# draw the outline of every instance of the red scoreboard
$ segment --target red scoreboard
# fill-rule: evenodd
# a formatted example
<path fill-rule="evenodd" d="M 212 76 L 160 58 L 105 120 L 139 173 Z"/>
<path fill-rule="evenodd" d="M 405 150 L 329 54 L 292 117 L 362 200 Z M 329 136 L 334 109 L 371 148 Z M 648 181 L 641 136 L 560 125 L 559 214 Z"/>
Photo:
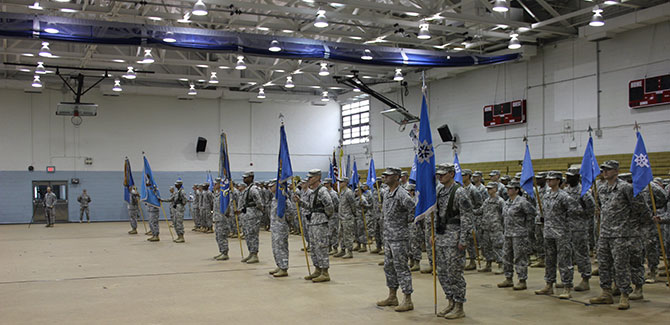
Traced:
<path fill-rule="evenodd" d="M 484 106 L 483 110 L 484 118 L 484 127 L 494 127 L 524 123 L 526 122 L 526 99 L 522 100 L 519 100 L 497 104 Z"/>
<path fill-rule="evenodd" d="M 633 109 L 659 105 L 670 104 L 670 74 L 666 75 L 658 76 L 644 79 L 629 81 L 629 107 Z"/>

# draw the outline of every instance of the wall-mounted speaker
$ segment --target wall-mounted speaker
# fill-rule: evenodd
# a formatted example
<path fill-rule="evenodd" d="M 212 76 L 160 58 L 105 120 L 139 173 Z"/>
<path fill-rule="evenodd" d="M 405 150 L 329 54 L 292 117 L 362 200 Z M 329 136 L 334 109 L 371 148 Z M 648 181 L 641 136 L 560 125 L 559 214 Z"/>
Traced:
<path fill-rule="evenodd" d="M 207 143 L 207 139 L 202 137 L 198 137 L 196 145 L 196 153 L 201 152 L 205 152 Z"/>
<path fill-rule="evenodd" d="M 444 124 L 437 129 L 443 142 L 448 142 L 455 141 L 455 137 L 453 137 L 451 133 L 447 124 Z"/>

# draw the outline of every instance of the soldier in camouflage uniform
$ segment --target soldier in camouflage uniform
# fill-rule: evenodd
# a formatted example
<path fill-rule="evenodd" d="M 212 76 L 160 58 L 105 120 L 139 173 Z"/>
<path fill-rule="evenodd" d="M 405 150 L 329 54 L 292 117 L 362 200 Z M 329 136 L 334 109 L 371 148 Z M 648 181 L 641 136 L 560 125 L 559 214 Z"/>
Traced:
<path fill-rule="evenodd" d="M 191 231 L 202 231 L 203 226 L 202 223 L 202 219 L 200 213 L 200 208 L 202 196 L 202 186 L 195 183 L 193 187 L 194 191 L 194 198 L 192 202 L 192 216 L 194 223 L 194 227 Z"/>
<path fill-rule="evenodd" d="M 646 277 L 646 283 L 654 283 L 656 280 L 657 268 L 660 255 L 658 232 L 654 223 L 650 220 L 646 220 L 642 226 L 642 230 L 644 241 L 644 249 L 649 271 Z M 650 185 L 654 194 L 655 203 L 658 208 L 662 209 L 666 206 L 667 200 L 667 194 L 663 188 L 655 182 L 651 182 Z M 650 210 L 653 210 L 651 198 L 649 191 L 645 189 L 645 190 L 639 193 L 647 204 Z M 644 265 L 640 268 L 644 271 Z M 644 262 L 644 258 L 641 260 Z"/>
<path fill-rule="evenodd" d="M 570 195 L 573 199 L 579 203 L 578 213 L 570 218 L 570 226 L 573 249 L 573 260 L 577 266 L 582 278 L 581 283 L 574 287 L 575 291 L 581 291 L 590 290 L 589 280 L 591 277 L 591 263 L 589 255 L 590 250 L 589 245 L 589 225 L 593 217 L 595 209 L 595 203 L 590 191 L 581 196 L 582 188 L 580 182 L 579 168 L 569 169 L 566 173 L 566 181 L 568 185 L 565 189 L 565 192 Z"/>
<path fill-rule="evenodd" d="M 51 187 L 47 187 L 47 192 L 44 198 L 44 202 L 46 225 L 45 227 L 53 227 L 55 223 L 55 205 L 57 202 L 57 197 L 52 191 Z"/>
<path fill-rule="evenodd" d="M 183 183 L 181 179 L 178 179 L 175 183 L 173 190 L 169 199 L 161 199 L 161 201 L 169 203 L 173 225 L 174 229 L 178 236 L 179 237 L 173 241 L 176 243 L 184 243 L 184 228 L 183 224 L 184 216 L 184 207 L 187 201 L 186 196 L 182 187 Z"/>
<path fill-rule="evenodd" d="M 137 219 L 139 215 L 139 203 L 140 197 L 134 185 L 130 192 L 130 201 L 128 204 L 128 210 L 130 219 L 131 229 L 127 234 L 137 234 Z"/>
<path fill-rule="evenodd" d="M 568 299 L 572 297 L 571 293 L 573 285 L 572 236 L 569 220 L 580 214 L 577 202 L 568 194 L 560 188 L 560 183 L 563 177 L 562 173 L 557 171 L 549 171 L 546 177 L 549 189 L 544 195 L 542 199 L 542 203 L 544 214 L 544 231 L 545 259 L 546 265 L 544 278 L 546 283 L 545 288 L 535 291 L 535 294 L 542 295 L 549 295 L 553 294 L 553 286 L 556 281 L 556 273 L 557 265 L 559 271 L 562 283 L 564 287 L 564 292 L 558 296 L 561 299 Z"/>
<path fill-rule="evenodd" d="M 285 193 L 287 196 L 285 202 L 284 216 L 281 217 L 277 215 L 278 202 L 276 195 L 272 195 L 270 213 L 271 221 L 270 229 L 272 238 L 272 247 L 274 259 L 277 266 L 275 270 L 268 272 L 275 277 L 284 277 L 288 276 L 287 271 L 289 267 L 289 251 L 288 242 L 289 232 L 288 217 L 295 214 L 295 209 L 287 193 Z M 276 180 L 271 181 L 269 190 L 271 194 L 277 190 Z"/>
<path fill-rule="evenodd" d="M 201 202 L 201 207 L 200 211 L 204 224 L 204 233 L 213 233 L 213 222 L 212 218 L 213 218 L 212 214 L 213 208 L 213 194 L 209 187 L 209 183 L 204 183 L 203 185 L 204 191 L 203 189 L 203 194 Z"/>
<path fill-rule="evenodd" d="M 532 267 L 545 267 L 545 257 L 544 234 L 543 236 L 544 228 L 544 219 L 542 215 L 541 215 L 543 211 L 538 207 L 537 197 L 534 201 L 536 208 L 537 214 L 535 219 L 534 236 L 531 240 L 532 247 L 535 247 L 535 253 L 538 260 L 530 266 Z M 538 190 L 538 195 L 541 199 L 547 191 L 546 180 L 547 172 L 539 172 L 536 176 L 536 182 Z"/>
<path fill-rule="evenodd" d="M 482 184 L 482 172 L 480 171 L 474 171 L 472 175 L 472 181 L 473 185 L 479 193 L 481 198 L 482 203 L 487 198 L 489 197 L 489 196 L 487 188 Z"/>
<path fill-rule="evenodd" d="M 145 203 L 147 207 L 150 230 L 152 237 L 146 239 L 151 242 L 159 242 L 159 207 L 146 203 Z"/>
<path fill-rule="evenodd" d="M 333 188 L 333 178 L 325 178 L 321 184 L 328 189 L 330 195 L 333 202 L 334 210 L 334 214 L 329 220 L 329 255 L 337 254 L 338 240 L 338 236 L 339 218 L 338 214 L 339 208 L 339 199 L 338 194 Z"/>
<path fill-rule="evenodd" d="M 366 224 L 368 216 L 372 208 L 372 201 L 370 193 L 366 194 L 363 188 L 358 183 L 355 192 L 358 202 L 359 209 L 355 219 L 356 237 L 357 246 L 353 249 L 358 252 L 366 252 L 367 250 L 368 239 L 366 233 Z"/>
<path fill-rule="evenodd" d="M 504 200 L 510 199 L 509 198 L 509 197 L 506 190 L 506 186 L 508 185 L 511 180 L 510 176 L 508 175 L 502 175 L 499 180 L 502 185 L 503 185 L 505 189 L 504 190 L 499 192 L 500 197 Z"/>
<path fill-rule="evenodd" d="M 375 238 L 375 249 L 371 250 L 371 253 L 375 254 L 374 253 L 382 255 L 384 254 L 383 247 L 383 217 L 382 212 L 383 198 L 386 192 L 385 188 L 386 184 L 382 184 L 382 179 L 384 176 L 382 175 L 377 181 L 375 185 L 377 187 L 374 189 L 373 196 L 374 222 L 372 225 L 371 232 L 372 232 L 371 236 Z"/>
<path fill-rule="evenodd" d="M 415 211 L 413 210 L 409 212 L 408 220 L 411 220 L 409 225 L 410 233 L 410 249 L 409 254 L 410 262 L 409 266 L 411 272 L 420 271 L 420 263 L 422 256 L 422 245 L 424 240 L 423 227 L 423 219 L 414 223 L 414 217 Z M 406 189 L 416 205 L 418 199 L 415 195 L 415 184 L 410 183 L 405 186 Z"/>
<path fill-rule="evenodd" d="M 241 260 L 241 262 L 250 264 L 259 262 L 258 258 L 260 221 L 262 216 L 263 206 L 263 202 L 260 191 L 254 183 L 254 175 L 253 171 L 248 171 L 243 174 L 243 180 L 247 187 L 240 195 L 240 204 L 236 206 L 241 214 L 241 221 L 246 242 L 249 251 L 249 255 Z"/>
<path fill-rule="evenodd" d="M 241 203 L 240 199 L 240 195 L 246 186 L 247 185 L 243 183 L 235 184 L 231 182 L 230 189 L 231 193 L 229 206 L 226 214 L 228 225 L 229 230 L 230 228 L 230 234 L 229 238 L 238 238 L 238 230 L 241 231 L 242 226 L 239 219 L 240 217 L 239 211 L 239 207 Z"/>
<path fill-rule="evenodd" d="M 476 188 L 471 182 L 472 170 L 468 169 L 461 170 L 463 182 L 463 187 L 472 204 L 474 209 L 481 207 L 483 201 L 480 194 Z M 476 254 L 476 250 L 474 242 L 474 238 L 471 233 L 468 239 L 467 251 L 469 262 L 469 264 L 465 266 L 465 270 L 472 270 L 476 269 L 476 264 L 475 262 L 478 257 Z M 474 223 L 475 220 L 473 220 L 473 226 L 475 230 L 478 228 L 478 224 Z"/>
<path fill-rule="evenodd" d="M 310 215 L 306 216 L 311 242 L 310 251 L 315 270 L 313 273 L 305 277 L 306 280 L 310 280 L 314 282 L 325 282 L 330 281 L 329 272 L 329 261 L 328 248 L 329 244 L 328 219 L 334 214 L 334 209 L 332 199 L 328 190 L 320 184 L 321 180 L 321 170 L 317 169 L 313 169 L 309 171 L 308 186 L 312 189 L 306 199 L 302 199 L 296 194 L 293 199 L 301 201 L 301 205 L 309 209 Z"/>
<path fill-rule="evenodd" d="M 498 185 L 494 182 L 490 182 L 486 187 L 488 190 L 488 196 L 481 206 L 473 211 L 476 219 L 475 224 L 479 225 L 480 231 L 480 236 L 478 236 L 478 242 L 481 248 L 481 252 L 486 260 L 486 266 L 477 271 L 482 272 L 491 272 L 491 266 L 493 261 L 497 262 L 500 267 L 502 260 L 502 250 L 504 238 L 503 235 L 503 219 L 502 215 L 505 204 L 504 200 L 497 196 Z"/>
<path fill-rule="evenodd" d="M 632 291 L 631 284 L 631 277 L 635 275 L 630 270 L 640 265 L 639 258 L 642 254 L 639 243 L 641 239 L 640 226 L 652 216 L 642 196 L 633 197 L 633 187 L 625 181 L 618 179 L 619 163 L 614 160 L 609 160 L 601 165 L 603 178 L 606 182 L 598 184 L 600 212 L 601 221 L 597 255 L 600 267 L 599 281 L 602 291 L 601 296 L 589 299 L 591 304 L 612 304 L 612 279 L 621 293 L 618 309 L 629 309 L 629 296 Z M 640 281 L 633 279 L 634 283 Z"/>
<path fill-rule="evenodd" d="M 90 215 L 89 204 L 91 201 L 91 199 L 86 190 L 87 189 L 83 189 L 82 193 L 77 199 L 77 200 L 80 204 L 80 223 L 84 222 L 83 221 L 83 216 L 85 212 L 87 219 L 88 220 L 86 221 L 90 223 Z"/>
<path fill-rule="evenodd" d="M 350 178 L 344 177 L 337 179 L 341 188 L 338 201 L 338 209 L 339 225 L 338 234 L 340 249 L 338 253 L 334 254 L 334 257 L 354 258 L 352 254 L 355 228 L 354 220 L 356 211 L 358 210 L 358 202 L 355 197 L 353 192 L 347 185 Z"/>
<path fill-rule="evenodd" d="M 401 312 L 413 310 L 411 295 L 413 291 L 411 273 L 407 263 L 409 256 L 410 240 L 410 231 L 409 227 L 412 223 L 415 206 L 415 201 L 400 184 L 399 179 L 401 172 L 400 168 L 388 167 L 384 173 L 385 177 L 385 182 L 389 187 L 389 191 L 385 194 L 382 213 L 385 219 L 384 238 L 385 251 L 384 266 L 387 287 L 389 288 L 389 296 L 384 300 L 377 302 L 377 306 L 397 306 L 394 311 Z M 399 286 L 405 295 L 402 304 L 398 305 L 397 292 Z"/>
<path fill-rule="evenodd" d="M 527 289 L 526 281 L 528 277 L 528 264 L 529 260 L 528 255 L 530 251 L 529 242 L 529 225 L 533 224 L 536 214 L 535 206 L 530 203 L 530 201 L 523 197 L 521 187 L 518 182 L 511 182 L 507 187 L 509 198 L 505 205 L 503 210 L 504 230 L 503 259 L 505 280 L 497 285 L 499 288 L 514 287 L 514 290 L 523 290 Z M 517 285 L 513 285 L 513 277 L 515 271 L 519 281 Z"/>
<path fill-rule="evenodd" d="M 473 230 L 472 212 L 473 206 L 467 191 L 454 181 L 455 169 L 453 163 L 439 164 L 436 168 L 436 174 L 441 185 L 437 193 L 435 228 L 435 261 L 439 280 L 448 301 L 449 305 L 436 316 L 448 319 L 454 319 L 466 317 L 462 306 L 466 300 L 466 282 L 464 276 L 465 252 L 468 242 L 468 238 Z"/>
<path fill-rule="evenodd" d="M 223 261 L 229 259 L 228 253 L 229 249 L 227 234 L 229 230 L 227 221 L 224 215 L 221 211 L 221 196 L 225 194 L 221 190 L 221 178 L 216 177 L 213 194 L 213 223 L 215 234 L 215 238 L 219 250 L 219 254 L 213 258 L 216 260 Z M 232 210 L 229 206 L 228 211 Z"/>

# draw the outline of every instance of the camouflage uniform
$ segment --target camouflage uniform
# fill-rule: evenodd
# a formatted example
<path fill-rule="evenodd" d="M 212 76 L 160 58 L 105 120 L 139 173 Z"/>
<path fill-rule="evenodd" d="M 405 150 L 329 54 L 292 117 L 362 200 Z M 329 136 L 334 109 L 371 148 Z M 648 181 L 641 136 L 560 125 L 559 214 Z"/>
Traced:
<path fill-rule="evenodd" d="M 187 198 L 183 188 L 179 188 L 179 189 L 175 191 L 175 199 L 171 205 L 174 209 L 173 221 L 173 225 L 177 235 L 184 235 L 184 227 L 183 223 L 184 219 L 185 205 L 187 201 Z"/>
<path fill-rule="evenodd" d="M 578 212 L 570 218 L 571 239 L 573 248 L 573 260 L 577 266 L 580 273 L 583 279 L 590 279 L 592 269 L 589 254 L 590 250 L 589 245 L 589 225 L 592 221 L 595 208 L 595 203 L 590 191 L 581 196 L 582 187 L 579 183 L 577 186 L 567 186 L 564 191 L 571 196 L 573 200 L 578 202 L 580 208 Z"/>
<path fill-rule="evenodd" d="M 489 197 L 484 201 L 480 208 L 474 209 L 474 214 L 477 221 L 475 223 L 479 226 L 481 235 L 478 238 L 478 243 L 481 248 L 481 252 L 487 262 L 494 262 L 502 263 L 502 250 L 504 238 L 503 235 L 503 220 L 502 213 L 506 202 L 501 198 L 497 196 L 495 198 Z"/>
<path fill-rule="evenodd" d="M 535 253 L 538 258 L 543 259 L 545 258 L 544 233 L 544 225 L 543 227 L 544 220 L 538 205 L 539 204 L 537 199 L 534 200 L 536 211 L 535 223 L 534 234 L 534 243 L 532 240 L 531 242 L 535 248 Z M 538 195 L 541 199 L 547 191 L 548 187 L 546 185 L 538 188 Z M 530 250 L 528 253 L 530 254 Z"/>
<path fill-rule="evenodd" d="M 237 208 L 241 210 L 241 221 L 246 243 L 250 254 L 257 254 L 259 249 L 259 233 L 260 221 L 262 217 L 263 206 L 263 202 L 260 191 L 256 185 L 252 183 L 240 194 L 240 204 Z"/>
<path fill-rule="evenodd" d="M 196 228 L 200 228 L 204 226 L 201 220 L 200 209 L 201 202 L 202 196 L 202 191 L 198 189 L 196 189 L 194 193 L 194 197 L 192 203 L 192 210 L 191 212 L 194 223 L 194 227 Z"/>
<path fill-rule="evenodd" d="M 80 222 L 81 220 L 82 222 L 84 213 L 86 214 L 87 220 L 91 221 L 90 220 L 90 215 L 89 204 L 91 201 L 91 199 L 89 195 L 85 193 L 82 193 L 77 199 L 77 200 L 80 204 Z"/>
<path fill-rule="evenodd" d="M 423 221 L 424 221 L 424 234 L 426 251 L 429 264 L 428 266 L 432 268 L 433 264 L 433 258 L 431 240 L 432 235 L 433 231 L 433 225 L 436 221 L 431 220 L 431 216 L 426 216 Z M 439 193 L 443 186 L 439 181 L 436 187 L 436 193 Z M 430 214 L 435 218 L 437 217 L 433 214 Z"/>
<path fill-rule="evenodd" d="M 421 261 L 422 257 L 422 246 L 424 239 L 423 226 L 424 228 L 424 219 L 414 222 L 415 210 L 411 210 L 409 213 L 408 220 L 410 220 L 409 228 L 410 230 L 410 259 L 417 262 Z M 418 201 L 418 197 L 412 197 L 415 205 Z"/>
<path fill-rule="evenodd" d="M 329 191 L 334 208 L 334 212 L 333 216 L 329 220 L 328 224 L 329 230 L 329 247 L 337 247 L 338 243 L 338 234 L 339 218 L 338 214 L 339 210 L 339 198 L 337 193 L 332 187 Z"/>
<path fill-rule="evenodd" d="M 201 215 L 202 226 L 208 229 L 212 228 L 212 222 L 213 200 L 213 193 L 209 190 L 204 190 L 202 194 L 200 205 L 200 217 Z"/>
<path fill-rule="evenodd" d="M 56 196 L 53 192 L 50 192 L 45 194 L 44 202 L 45 212 L 45 218 L 48 226 L 49 225 L 53 225 L 55 222 L 55 205 L 57 201 L 57 197 Z"/>
<path fill-rule="evenodd" d="M 542 199 L 544 218 L 544 233 L 545 259 L 546 265 L 544 278 L 546 283 L 551 284 L 556 283 L 556 273 L 557 265 L 559 271 L 562 283 L 568 288 L 573 288 L 573 282 L 572 239 L 569 220 L 580 213 L 577 202 L 573 199 L 564 191 L 559 188 L 556 192 L 550 189 L 544 194 Z"/>
<path fill-rule="evenodd" d="M 642 223 L 642 234 L 644 241 L 643 243 L 644 247 L 644 256 L 642 261 L 644 264 L 644 257 L 646 257 L 650 273 L 655 274 L 660 256 L 658 232 L 654 222 L 650 219 Z M 650 182 L 654 196 L 656 206 L 661 209 L 666 206 L 667 200 L 667 194 L 663 188 L 654 182 Z M 653 209 L 649 191 L 647 188 L 639 193 L 643 198 L 650 210 Z"/>
<path fill-rule="evenodd" d="M 469 184 L 462 187 L 464 189 L 472 204 L 474 209 L 481 207 L 483 201 L 479 193 L 473 184 Z M 469 260 L 473 260 L 477 259 L 475 246 L 474 242 L 474 238 L 471 233 L 468 239 L 467 252 Z M 473 219 L 473 230 L 478 230 L 479 226 L 475 221 L 477 219 Z M 477 239 L 479 241 L 480 239 L 478 236 Z M 478 242 L 478 246 L 480 243 Z"/>
<path fill-rule="evenodd" d="M 158 236 L 159 234 L 159 207 L 145 203 L 147 207 L 149 223 L 151 232 L 152 232 L 153 236 Z"/>
<path fill-rule="evenodd" d="M 410 231 L 409 226 L 413 220 L 413 213 L 415 206 L 414 200 L 402 186 L 397 186 L 395 190 L 387 192 L 383 200 L 382 213 L 384 217 L 384 227 L 383 231 L 384 241 L 384 269 L 387 287 L 394 290 L 400 287 L 405 295 L 413 293 L 411 272 L 407 263 L 409 256 L 409 248 Z"/>
<path fill-rule="evenodd" d="M 632 185 L 618 178 L 612 186 L 606 182 L 598 183 L 599 202 L 601 209 L 600 235 L 598 243 L 597 254 L 599 265 L 599 278 L 601 288 L 610 290 L 613 278 L 618 289 L 625 294 L 629 294 L 633 291 L 630 285 L 631 281 L 635 284 L 640 285 L 644 284 L 644 278 L 640 279 L 638 269 L 641 264 L 639 260 L 642 259 L 640 228 L 645 221 L 650 218 L 650 212 L 642 196 L 634 197 Z"/>
<path fill-rule="evenodd" d="M 383 187 L 378 187 L 374 189 L 373 196 L 373 205 L 375 217 L 371 228 L 370 228 L 372 232 L 371 236 L 374 237 L 375 241 L 376 248 L 381 250 L 383 246 L 383 216 L 382 211 L 383 199 L 387 192 Z"/>
<path fill-rule="evenodd" d="M 339 244 L 341 248 L 351 251 L 353 248 L 354 235 L 355 227 L 354 223 L 355 213 L 358 204 L 353 192 L 350 188 L 346 187 L 340 191 L 338 214 L 339 216 Z"/>
<path fill-rule="evenodd" d="M 503 209 L 504 231 L 505 240 L 503 247 L 504 274 L 506 278 L 512 278 L 516 271 L 519 280 L 526 280 L 528 276 L 528 266 L 529 262 L 528 255 L 530 251 L 529 242 L 529 225 L 533 224 L 536 214 L 535 207 L 523 196 L 519 195 L 512 200 L 511 198 L 507 201 Z"/>
<path fill-rule="evenodd" d="M 130 219 L 130 222 L 132 230 L 136 230 L 137 228 L 137 219 L 139 215 L 139 202 L 140 198 L 139 194 L 131 192 L 130 195 L 130 201 L 127 205 Z"/>
<path fill-rule="evenodd" d="M 272 240 L 272 249 L 275 262 L 278 268 L 283 270 L 287 270 L 289 266 L 289 251 L 288 242 L 289 232 L 288 217 L 295 214 L 295 209 L 293 204 L 288 197 L 285 203 L 286 205 L 284 217 L 277 216 L 278 201 L 274 195 L 271 202 L 270 216 L 271 218 L 270 228 Z"/>
<path fill-rule="evenodd" d="M 459 303 L 464 303 L 466 299 L 466 282 L 464 277 L 465 251 L 458 248 L 459 245 L 465 248 L 473 230 L 472 211 L 473 207 L 467 191 L 459 185 L 455 184 L 448 187 L 442 186 L 437 194 L 437 216 L 435 222 L 436 242 L 436 260 L 437 272 L 439 280 L 447 299 Z M 454 195 L 452 211 L 448 211 L 448 205 L 451 195 Z M 451 194 L 453 186 L 457 186 L 453 194 Z"/>
<path fill-rule="evenodd" d="M 228 241 L 227 235 L 229 230 L 227 221 L 222 212 L 221 214 L 221 196 L 224 193 L 220 190 L 215 190 L 213 194 L 213 221 L 214 225 L 215 237 L 220 254 L 227 255 L 229 250 Z M 228 209 L 229 211 L 233 209 Z"/>
<path fill-rule="evenodd" d="M 310 234 L 310 252 L 314 266 L 321 269 L 325 269 L 329 268 L 329 254 L 328 247 L 329 243 L 328 220 L 334 213 L 334 209 L 332 199 L 327 189 L 320 185 L 314 190 L 309 192 L 305 201 L 305 197 L 301 198 L 301 205 L 310 210 L 310 214 L 306 216 L 308 223 L 308 231 Z"/>
<path fill-rule="evenodd" d="M 355 220 L 356 238 L 356 242 L 362 246 L 366 246 L 367 244 L 366 227 L 365 223 L 370 211 L 372 207 L 372 201 L 367 195 L 363 194 L 356 199 L 359 201 L 359 208 Z"/>

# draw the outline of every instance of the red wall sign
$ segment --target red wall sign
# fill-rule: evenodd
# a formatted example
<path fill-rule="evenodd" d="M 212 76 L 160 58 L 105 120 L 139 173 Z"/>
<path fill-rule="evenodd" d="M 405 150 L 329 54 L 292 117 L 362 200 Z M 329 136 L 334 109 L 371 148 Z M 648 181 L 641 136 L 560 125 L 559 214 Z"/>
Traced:
<path fill-rule="evenodd" d="M 666 104 L 670 104 L 670 74 L 666 75 L 658 76 L 644 79 L 634 80 L 629 82 L 629 107 L 633 109 L 639 108 Z"/>

